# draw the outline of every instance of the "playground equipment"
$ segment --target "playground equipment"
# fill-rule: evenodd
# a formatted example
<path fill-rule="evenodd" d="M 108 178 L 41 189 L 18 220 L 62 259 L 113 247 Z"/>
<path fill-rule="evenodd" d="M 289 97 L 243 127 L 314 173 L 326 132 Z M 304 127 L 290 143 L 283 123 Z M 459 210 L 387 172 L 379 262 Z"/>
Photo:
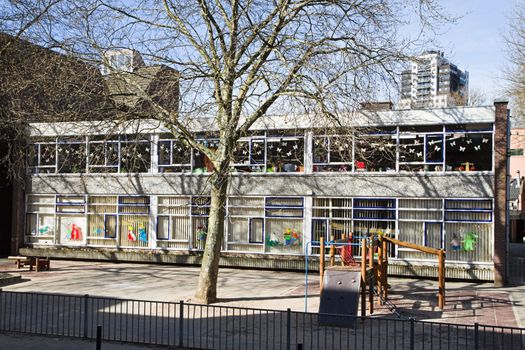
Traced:
<path fill-rule="evenodd" d="M 435 255 L 438 257 L 438 307 L 442 310 L 444 309 L 445 301 L 445 259 L 446 253 L 444 249 L 439 249 L 423 246 L 408 242 L 401 241 L 384 235 L 378 235 L 378 250 L 377 279 L 377 285 L 379 300 L 387 300 L 388 296 L 388 271 L 387 273 L 388 265 L 388 243 L 408 248 Z"/>
<path fill-rule="evenodd" d="M 342 239 L 337 241 L 332 237 L 327 243 L 322 236 L 319 241 L 312 241 L 307 243 L 306 250 L 305 299 L 305 312 L 307 312 L 308 284 L 308 246 L 319 247 L 319 259 L 320 291 L 321 295 L 319 313 L 324 314 L 356 314 L 359 296 L 361 300 L 361 317 L 366 315 L 367 295 L 368 293 L 368 313 L 373 314 L 374 291 L 378 296 L 378 304 L 384 304 L 388 299 L 388 244 L 396 245 L 435 255 L 438 257 L 438 307 L 443 310 L 445 303 L 445 251 L 408 242 L 401 241 L 384 235 L 357 237 L 350 235 L 348 240 L 344 233 Z M 354 257 L 353 247 L 360 249 L 360 260 L 356 261 Z M 326 250 L 329 246 L 329 266 L 325 266 L 326 262 Z M 340 266 L 336 266 L 336 250 L 338 250 Z M 377 259 L 374 255 L 377 246 Z M 357 239 L 358 243 L 354 243 Z"/>

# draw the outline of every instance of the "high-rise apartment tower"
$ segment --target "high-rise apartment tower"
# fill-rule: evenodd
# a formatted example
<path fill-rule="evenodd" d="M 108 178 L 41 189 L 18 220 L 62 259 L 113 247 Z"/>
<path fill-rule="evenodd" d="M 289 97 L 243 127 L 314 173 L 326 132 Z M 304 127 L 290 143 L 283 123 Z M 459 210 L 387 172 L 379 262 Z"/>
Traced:
<path fill-rule="evenodd" d="M 402 72 L 401 77 L 401 91 L 399 104 L 399 108 L 403 109 L 412 108 L 435 108 L 466 105 L 468 100 L 468 71 L 462 71 L 454 64 L 448 61 L 440 51 L 428 51 L 414 59 L 410 68 Z"/>

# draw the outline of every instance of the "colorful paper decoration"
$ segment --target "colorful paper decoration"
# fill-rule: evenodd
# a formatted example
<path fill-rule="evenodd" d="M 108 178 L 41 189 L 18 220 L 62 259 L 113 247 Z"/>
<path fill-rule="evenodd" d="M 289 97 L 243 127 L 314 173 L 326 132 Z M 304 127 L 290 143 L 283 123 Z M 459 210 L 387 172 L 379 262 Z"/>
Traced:
<path fill-rule="evenodd" d="M 148 241 L 147 233 L 145 228 L 142 226 L 140 226 L 139 229 L 139 235 L 138 239 L 140 242 L 147 243 Z"/>
<path fill-rule="evenodd" d="M 135 233 L 134 232 L 133 226 L 129 225 L 128 228 L 128 232 L 127 236 L 129 241 L 133 241 L 133 242 L 137 240 L 137 237 Z"/>
<path fill-rule="evenodd" d="M 70 240 L 81 240 L 82 238 L 82 234 L 81 229 L 78 225 L 74 224 L 71 224 L 70 229 L 70 230 L 67 235 L 66 238 Z"/>
<path fill-rule="evenodd" d="M 38 234 L 43 235 L 47 234 L 50 229 L 50 227 L 46 225 L 43 225 L 38 227 Z"/>
<path fill-rule="evenodd" d="M 464 239 L 463 242 L 463 250 L 466 251 L 474 251 L 476 242 L 477 242 L 478 236 L 477 234 L 473 232 L 470 232 L 466 234 Z"/>
<path fill-rule="evenodd" d="M 205 226 L 199 226 L 198 225 L 196 234 L 197 236 L 197 240 L 200 241 L 205 241 L 207 237 L 207 233 L 205 228 L 203 227 Z"/>

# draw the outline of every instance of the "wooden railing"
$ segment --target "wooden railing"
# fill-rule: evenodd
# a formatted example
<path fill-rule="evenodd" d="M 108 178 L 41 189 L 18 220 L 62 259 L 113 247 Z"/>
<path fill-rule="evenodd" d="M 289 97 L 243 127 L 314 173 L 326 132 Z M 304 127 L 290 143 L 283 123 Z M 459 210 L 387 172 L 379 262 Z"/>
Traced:
<path fill-rule="evenodd" d="M 444 310 L 445 300 L 445 259 L 446 253 L 443 249 L 439 249 L 423 246 L 408 242 L 401 241 L 393 238 L 382 235 L 379 235 L 378 256 L 378 291 L 380 295 L 379 301 L 380 299 L 386 300 L 388 297 L 388 283 L 387 279 L 388 273 L 387 274 L 388 263 L 387 244 L 389 243 L 416 250 L 426 253 L 436 255 L 438 256 L 438 305 L 440 309 Z"/>

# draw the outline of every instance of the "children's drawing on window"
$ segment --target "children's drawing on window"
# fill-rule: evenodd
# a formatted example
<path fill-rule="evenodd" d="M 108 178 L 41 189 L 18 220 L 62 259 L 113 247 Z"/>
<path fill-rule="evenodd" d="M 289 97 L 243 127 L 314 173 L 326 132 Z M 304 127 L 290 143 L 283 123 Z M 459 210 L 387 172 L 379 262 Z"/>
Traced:
<path fill-rule="evenodd" d="M 68 225 L 68 231 L 66 237 L 66 239 L 70 240 L 74 240 L 79 241 L 77 240 L 82 240 L 82 232 L 81 227 L 73 223 L 73 224 Z"/>
<path fill-rule="evenodd" d="M 138 231 L 139 233 L 138 239 L 140 242 L 147 243 L 148 241 L 147 232 L 144 226 L 140 226 Z"/>
<path fill-rule="evenodd" d="M 478 236 L 477 234 L 473 232 L 470 232 L 465 234 L 465 238 L 463 240 L 463 250 L 468 252 L 469 251 L 473 251 L 475 250 L 475 246 L 477 242 L 478 238 Z"/>

